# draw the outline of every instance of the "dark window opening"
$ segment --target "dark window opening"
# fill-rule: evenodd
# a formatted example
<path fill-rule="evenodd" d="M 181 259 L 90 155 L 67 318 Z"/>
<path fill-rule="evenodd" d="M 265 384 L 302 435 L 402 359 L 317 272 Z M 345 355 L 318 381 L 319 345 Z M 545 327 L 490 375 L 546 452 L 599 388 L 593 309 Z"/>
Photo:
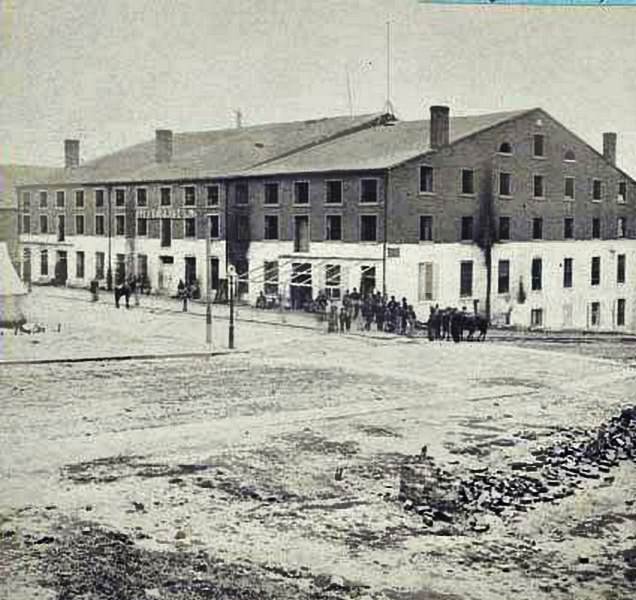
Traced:
<path fill-rule="evenodd" d="M 462 169 L 461 174 L 461 194 L 474 194 L 474 171 L 470 169 Z"/>
<path fill-rule="evenodd" d="M 510 264 L 509 260 L 500 260 L 498 264 L 498 294 L 505 294 L 509 293 L 510 271 Z"/>
<path fill-rule="evenodd" d="M 171 204 L 171 188 L 167 187 L 162 187 L 160 191 L 160 202 L 161 206 L 170 206 Z"/>
<path fill-rule="evenodd" d="M 57 238 L 58 241 L 61 242 L 65 241 L 65 216 L 63 215 L 58 215 L 58 219 Z"/>
<path fill-rule="evenodd" d="M 360 218 L 360 241 L 366 242 L 377 241 L 377 219 L 375 215 L 362 215 Z"/>
<path fill-rule="evenodd" d="M 342 181 L 336 180 L 326 181 L 326 197 L 325 202 L 329 204 L 341 204 L 343 196 L 343 190 Z"/>
<path fill-rule="evenodd" d="M 78 235 L 84 235 L 85 231 L 84 225 L 85 221 L 84 219 L 84 215 L 76 215 L 75 218 L 75 234 Z"/>
<path fill-rule="evenodd" d="M 147 234 L 147 219 L 145 218 L 138 218 L 137 221 L 137 235 L 142 236 L 146 236 Z"/>
<path fill-rule="evenodd" d="M 536 291 L 542 289 L 542 258 L 533 258 L 531 265 L 531 289 Z"/>
<path fill-rule="evenodd" d="M 574 219 L 571 217 L 565 217 L 564 220 L 564 234 L 563 232 L 564 239 L 573 239 L 574 235 Z"/>
<path fill-rule="evenodd" d="M 276 240 L 279 238 L 278 215 L 265 215 L 264 220 L 264 240 Z"/>
<path fill-rule="evenodd" d="M 473 261 L 462 261 L 460 264 L 460 296 L 463 297 L 472 296 L 473 280 Z"/>
<path fill-rule="evenodd" d="M 83 208 L 84 206 L 84 191 L 82 190 L 76 190 L 75 193 L 75 204 L 76 208 Z"/>
<path fill-rule="evenodd" d="M 461 220 L 461 241 L 473 241 L 473 216 L 464 216 Z"/>
<path fill-rule="evenodd" d="M 193 186 L 185 186 L 184 189 L 184 206 L 194 206 L 196 203 L 196 188 Z"/>
<path fill-rule="evenodd" d="M 95 191 L 95 205 L 98 209 L 104 206 L 104 190 L 100 189 L 96 190 Z"/>
<path fill-rule="evenodd" d="M 219 204 L 220 194 L 220 190 L 219 185 L 208 185 L 207 188 L 207 206 L 215 206 Z"/>
<path fill-rule="evenodd" d="M 309 204 L 309 183 L 305 181 L 298 181 L 294 183 L 294 204 Z"/>
<path fill-rule="evenodd" d="M 140 207 L 146 207 L 147 205 L 147 190 L 144 188 L 139 188 L 135 191 L 137 191 L 137 206 Z"/>
<path fill-rule="evenodd" d="M 96 215 L 95 218 L 95 235 L 105 235 L 105 219 L 104 215 Z"/>
<path fill-rule="evenodd" d="M 533 155 L 536 157 L 544 157 L 544 136 L 540 134 L 535 134 L 533 137 Z"/>
<path fill-rule="evenodd" d="M 433 168 L 429 166 L 420 166 L 420 192 L 427 193 L 433 193 Z"/>
<path fill-rule="evenodd" d="M 83 279 L 85 275 L 85 253 L 82 251 L 78 251 L 76 254 L 76 278 Z"/>
<path fill-rule="evenodd" d="M 563 264 L 563 288 L 572 288 L 573 284 L 573 258 L 565 258 Z"/>
<path fill-rule="evenodd" d="M 326 240 L 333 241 L 340 241 L 342 238 L 342 219 L 341 215 L 327 215 L 326 220 Z"/>
<path fill-rule="evenodd" d="M 532 223 L 532 235 L 533 239 L 542 239 L 543 235 L 543 218 L 533 218 Z"/>
<path fill-rule="evenodd" d="M 433 241 L 433 217 L 429 215 L 420 216 L 420 241 Z"/>
<path fill-rule="evenodd" d="M 209 235 L 210 239 L 216 239 L 220 237 L 220 219 L 219 215 L 208 215 L 208 219 Z"/>
<path fill-rule="evenodd" d="M 593 179 L 592 190 L 592 194 L 593 200 L 594 200 L 598 201 L 602 199 L 602 181 L 597 179 Z"/>
<path fill-rule="evenodd" d="M 125 206 L 125 190 L 121 189 L 117 189 L 116 191 L 115 189 L 115 204 L 117 207 L 121 207 Z"/>
<path fill-rule="evenodd" d="M 125 216 L 123 215 L 116 215 L 115 218 L 115 235 L 122 236 L 120 235 L 125 235 Z"/>
<path fill-rule="evenodd" d="M 361 190 L 360 203 L 378 203 L 378 179 L 361 179 Z"/>
<path fill-rule="evenodd" d="M 617 326 L 625 326 L 626 300 L 624 299 L 617 299 L 617 305 L 616 322 Z"/>
<path fill-rule="evenodd" d="M 601 222 L 600 218 L 593 218 L 592 221 L 592 238 L 595 239 L 600 239 L 601 235 Z"/>
<path fill-rule="evenodd" d="M 56 194 L 56 206 L 59 208 L 63 208 L 65 205 L 65 192 L 63 191 L 58 191 Z"/>
<path fill-rule="evenodd" d="M 545 194 L 544 183 L 544 179 L 542 175 L 533 175 L 533 198 L 543 198 Z"/>
<path fill-rule="evenodd" d="M 626 282 L 626 254 L 618 254 L 617 257 L 617 283 L 621 284 Z"/>
<path fill-rule="evenodd" d="M 187 238 L 192 238 L 196 237 L 196 218 L 185 218 L 185 227 L 184 236 Z"/>
<path fill-rule="evenodd" d="M 510 217 L 506 216 L 501 216 L 503 217 L 499 217 L 499 240 L 510 240 Z"/>
<path fill-rule="evenodd" d="M 601 270 L 601 258 L 597 256 L 598 257 L 592 257 L 591 262 L 591 285 L 595 286 L 600 284 Z"/>
<path fill-rule="evenodd" d="M 279 187 L 278 183 L 266 183 L 264 187 L 264 191 L 265 195 L 264 199 L 264 203 L 270 205 L 277 205 L 279 202 Z"/>
<path fill-rule="evenodd" d="M 510 143 L 508 142 L 503 142 L 499 147 L 499 153 L 504 154 L 512 154 L 512 147 Z"/>
<path fill-rule="evenodd" d="M 244 205 L 248 204 L 249 196 L 249 190 L 247 182 L 244 182 L 235 184 L 235 201 L 237 205 Z"/>
<path fill-rule="evenodd" d="M 45 215 L 41 215 L 40 218 L 40 231 L 43 235 L 48 233 L 48 217 Z"/>
<path fill-rule="evenodd" d="M 512 177 L 510 173 L 501 172 L 499 175 L 499 196 L 512 196 Z"/>
<path fill-rule="evenodd" d="M 564 192 L 565 198 L 572 200 L 575 198 L 575 178 L 571 177 L 565 177 L 565 187 Z"/>

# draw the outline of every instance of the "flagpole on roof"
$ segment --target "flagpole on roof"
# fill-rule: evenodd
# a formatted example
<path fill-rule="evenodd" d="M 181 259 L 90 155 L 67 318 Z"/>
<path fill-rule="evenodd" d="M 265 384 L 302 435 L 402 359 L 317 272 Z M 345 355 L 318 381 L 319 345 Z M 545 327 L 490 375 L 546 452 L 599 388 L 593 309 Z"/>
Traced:
<path fill-rule="evenodd" d="M 394 107 L 391 101 L 391 24 L 389 20 L 386 23 L 386 99 L 384 111 L 392 115 L 394 114 Z"/>

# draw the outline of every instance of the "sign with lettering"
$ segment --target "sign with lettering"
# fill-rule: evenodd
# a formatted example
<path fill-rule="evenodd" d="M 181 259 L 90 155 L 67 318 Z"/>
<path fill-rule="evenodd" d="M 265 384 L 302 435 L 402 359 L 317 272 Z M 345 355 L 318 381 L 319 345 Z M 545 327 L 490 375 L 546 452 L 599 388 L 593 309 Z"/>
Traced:
<path fill-rule="evenodd" d="M 170 219 L 175 220 L 181 220 L 189 218 L 194 218 L 196 214 L 194 209 L 185 209 L 166 207 L 155 209 L 151 209 L 137 210 L 136 215 L 140 218 L 144 218 L 150 220 Z"/>

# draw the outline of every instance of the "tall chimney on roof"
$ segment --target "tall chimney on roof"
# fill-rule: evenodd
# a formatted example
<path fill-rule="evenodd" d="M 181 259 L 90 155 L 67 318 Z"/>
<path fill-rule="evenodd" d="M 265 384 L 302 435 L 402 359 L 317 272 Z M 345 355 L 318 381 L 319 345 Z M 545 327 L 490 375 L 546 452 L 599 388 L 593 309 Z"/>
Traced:
<path fill-rule="evenodd" d="M 235 118 L 236 128 L 241 128 L 242 126 L 242 113 L 240 109 L 239 110 L 235 110 Z"/>
<path fill-rule="evenodd" d="M 603 155 L 606 160 L 613 165 L 617 164 L 616 163 L 616 154 L 617 138 L 617 134 L 613 132 L 604 132 L 603 135 Z"/>
<path fill-rule="evenodd" d="M 156 131 L 156 141 L 155 145 L 156 155 L 156 163 L 164 163 L 172 161 L 173 147 L 173 134 L 172 130 L 158 129 Z"/>
<path fill-rule="evenodd" d="M 430 106 L 430 145 L 431 149 L 438 149 L 446 145 L 448 145 L 450 132 L 449 117 L 449 113 L 450 111 L 448 106 L 438 106 Z"/>
<path fill-rule="evenodd" d="M 65 165 L 66 169 L 78 167 L 80 160 L 79 161 L 80 144 L 79 140 L 67 139 L 64 142 L 65 161 Z"/>

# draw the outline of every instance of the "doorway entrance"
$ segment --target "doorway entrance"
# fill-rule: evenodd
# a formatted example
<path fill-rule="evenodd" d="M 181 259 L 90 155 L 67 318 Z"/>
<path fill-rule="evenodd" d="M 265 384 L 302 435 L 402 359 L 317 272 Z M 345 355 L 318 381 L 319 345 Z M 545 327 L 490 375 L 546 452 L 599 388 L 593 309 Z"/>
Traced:
<path fill-rule="evenodd" d="M 293 309 L 301 309 L 312 300 L 312 275 L 310 263 L 292 263 L 292 270 L 290 288 L 291 301 Z"/>
<path fill-rule="evenodd" d="M 67 256 L 67 251 L 57 251 L 57 257 L 55 269 L 55 280 L 57 284 L 61 285 L 65 285 L 68 277 Z"/>
<path fill-rule="evenodd" d="M 196 257 L 185 257 L 185 267 L 184 278 L 185 284 L 189 286 L 195 282 L 197 277 L 196 268 Z"/>
<path fill-rule="evenodd" d="M 174 256 L 159 256 L 159 262 L 158 285 L 160 290 L 165 291 L 172 291 L 176 292 L 177 285 L 174 281 Z"/>
<path fill-rule="evenodd" d="M 373 294 L 376 288 L 376 268 L 373 266 L 361 266 L 361 275 L 360 292 L 362 296 L 369 295 Z"/>

